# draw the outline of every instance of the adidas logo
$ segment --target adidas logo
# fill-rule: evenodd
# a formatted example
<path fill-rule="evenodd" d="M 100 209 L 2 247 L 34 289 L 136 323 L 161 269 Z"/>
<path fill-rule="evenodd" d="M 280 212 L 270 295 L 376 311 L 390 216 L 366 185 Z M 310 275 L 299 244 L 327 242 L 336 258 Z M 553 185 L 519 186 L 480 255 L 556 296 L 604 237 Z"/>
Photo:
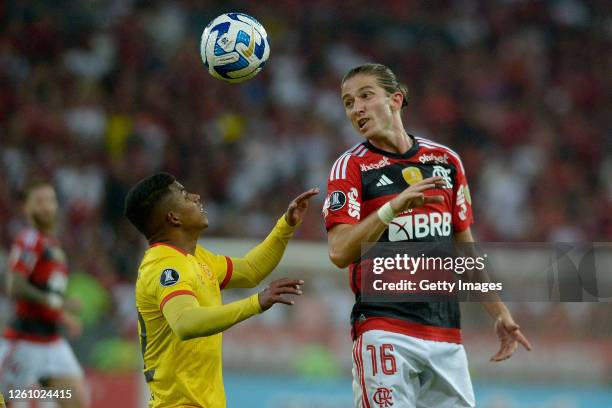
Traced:
<path fill-rule="evenodd" d="M 393 181 L 383 174 L 379 179 L 377 183 L 376 184 L 377 187 L 385 186 L 393 184 Z"/>

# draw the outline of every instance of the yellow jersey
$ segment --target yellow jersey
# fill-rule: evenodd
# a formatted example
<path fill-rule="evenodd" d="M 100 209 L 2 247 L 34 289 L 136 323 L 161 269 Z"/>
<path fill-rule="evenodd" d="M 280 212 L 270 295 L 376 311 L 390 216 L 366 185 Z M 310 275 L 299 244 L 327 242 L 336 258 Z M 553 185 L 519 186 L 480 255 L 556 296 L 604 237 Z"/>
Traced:
<path fill-rule="evenodd" d="M 198 245 L 194 256 L 174 247 L 164 244 L 154 244 L 146 252 L 139 268 L 136 286 L 136 301 L 139 323 L 139 332 L 144 364 L 144 374 L 152 394 L 149 404 L 150 408 L 195 406 L 209 408 L 226 407 L 226 402 L 222 378 L 221 333 L 209 336 L 183 341 L 172 331 L 162 312 L 166 302 L 174 296 L 185 294 L 195 296 L 200 306 L 218 306 L 223 304 L 220 291 L 231 278 L 233 266 L 231 258 L 214 254 Z"/>
<path fill-rule="evenodd" d="M 151 391 L 150 408 L 182 407 L 226 408 L 226 401 L 222 378 L 221 332 L 216 332 L 222 327 L 227 327 L 261 312 L 257 293 L 247 298 L 222 306 L 221 290 L 225 288 L 252 288 L 258 285 L 278 264 L 296 226 L 289 226 L 284 215 L 278 221 L 267 238 L 241 258 L 216 255 L 197 244 L 194 256 L 168 244 L 153 244 L 145 253 L 139 268 L 136 286 L 136 305 L 138 314 L 141 349 L 144 361 L 144 374 Z M 201 328 L 210 328 L 213 334 L 182 341 L 175 333 L 168 322 L 167 317 L 174 321 L 196 317 L 187 317 L 169 306 L 167 314 L 163 313 L 164 307 L 169 300 L 178 295 L 193 295 L 200 307 L 215 311 L 204 320 L 195 322 Z"/>

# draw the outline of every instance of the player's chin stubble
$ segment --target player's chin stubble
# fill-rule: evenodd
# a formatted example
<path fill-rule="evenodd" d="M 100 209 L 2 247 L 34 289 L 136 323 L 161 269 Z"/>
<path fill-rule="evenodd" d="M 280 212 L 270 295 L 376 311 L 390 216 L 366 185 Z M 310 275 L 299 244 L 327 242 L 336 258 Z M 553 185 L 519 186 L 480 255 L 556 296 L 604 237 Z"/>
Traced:
<path fill-rule="evenodd" d="M 31 216 L 32 220 L 37 228 L 44 229 L 49 229 L 53 227 L 54 221 L 54 217 L 52 216 L 47 216 L 39 214 L 32 214 Z"/>

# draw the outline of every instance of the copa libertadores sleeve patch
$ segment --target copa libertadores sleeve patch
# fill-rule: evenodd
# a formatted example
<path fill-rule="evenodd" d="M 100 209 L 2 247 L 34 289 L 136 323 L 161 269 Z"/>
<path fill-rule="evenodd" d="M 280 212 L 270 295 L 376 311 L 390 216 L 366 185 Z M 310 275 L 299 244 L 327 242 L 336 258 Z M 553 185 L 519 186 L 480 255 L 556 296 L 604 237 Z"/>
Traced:
<path fill-rule="evenodd" d="M 333 211 L 335 211 L 339 210 L 344 207 L 344 206 L 346 202 L 346 196 L 343 191 L 337 190 L 331 193 L 329 197 L 329 209 Z"/>
<path fill-rule="evenodd" d="M 179 281 L 180 276 L 178 272 L 179 271 L 177 271 L 173 269 L 169 268 L 163 270 L 160 277 L 160 284 L 165 287 L 171 286 L 175 284 Z"/>

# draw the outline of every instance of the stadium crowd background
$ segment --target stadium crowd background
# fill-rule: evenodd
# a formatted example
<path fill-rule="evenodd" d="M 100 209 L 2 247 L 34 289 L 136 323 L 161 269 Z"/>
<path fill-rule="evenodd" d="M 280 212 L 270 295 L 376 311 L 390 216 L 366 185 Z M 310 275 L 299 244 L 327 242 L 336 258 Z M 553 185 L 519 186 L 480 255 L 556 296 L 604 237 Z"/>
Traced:
<path fill-rule="evenodd" d="M 289 0 L 269 2 L 116 0 L 55 2 L 17 1 L 0 3 L 0 252 L 5 254 L 23 222 L 18 194 L 29 179 L 50 177 L 58 187 L 62 206 L 60 234 L 74 272 L 73 292 L 88 294 L 84 307 L 85 331 L 76 348 L 86 365 L 103 366 L 92 347 L 100 337 L 136 341 L 132 286 L 145 244 L 122 216 L 123 198 L 130 185 L 158 169 L 174 173 L 191 191 L 201 192 L 212 222 L 206 236 L 263 237 L 294 195 L 311 186 L 325 187 L 328 171 L 337 156 L 360 139 L 347 122 L 339 96 L 340 79 L 346 70 L 362 62 L 375 61 L 389 65 L 408 86 L 411 98 L 403 120 L 411 133 L 447 144 L 462 155 L 473 197 L 476 235 L 480 241 L 612 241 L 612 12 L 607 1 L 424 1 L 352 2 L 349 11 L 343 2 Z M 231 86 L 207 75 L 199 56 L 199 39 L 204 26 L 215 16 L 226 11 L 243 11 L 258 18 L 268 30 L 272 51 L 268 65 L 254 80 Z M 611 309 L 605 305 L 549 305 L 524 305 L 533 329 L 563 334 L 565 338 L 601 341 L 612 348 Z M 296 236 L 304 240 L 325 241 L 319 201 Z M 351 301 L 345 279 L 334 289 L 319 285 L 323 297 Z M 346 322 L 340 318 L 332 321 L 346 337 Z M 608 361 L 606 381 L 612 381 L 612 362 Z"/>

